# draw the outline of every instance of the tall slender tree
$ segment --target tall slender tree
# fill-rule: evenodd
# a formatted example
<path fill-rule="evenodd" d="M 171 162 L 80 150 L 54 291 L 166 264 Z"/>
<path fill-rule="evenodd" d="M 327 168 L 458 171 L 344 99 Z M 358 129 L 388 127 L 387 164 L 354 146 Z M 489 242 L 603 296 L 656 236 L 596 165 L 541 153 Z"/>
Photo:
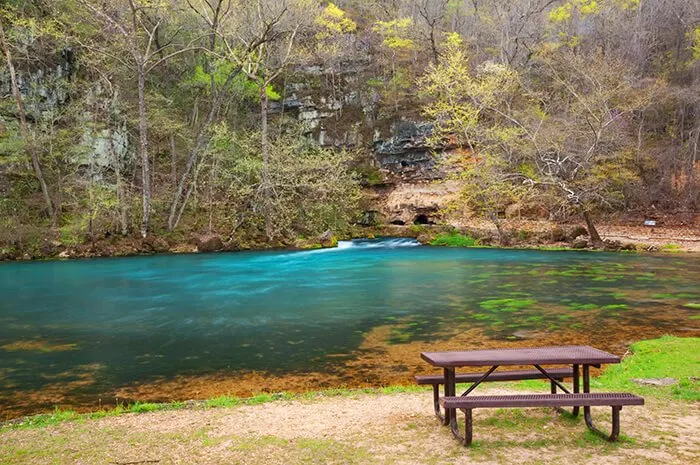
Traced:
<path fill-rule="evenodd" d="M 35 139 L 28 124 L 27 117 L 25 110 L 23 97 L 19 86 L 17 72 L 14 63 L 10 45 L 5 32 L 5 18 L 3 15 L 0 19 L 0 48 L 2 48 L 6 64 L 8 68 L 12 90 L 16 105 L 17 115 L 20 125 L 20 129 L 31 163 L 34 173 L 40 185 L 45 205 L 53 227 L 57 226 L 57 213 L 43 173 L 42 165 L 40 161 L 39 154 Z"/>
<path fill-rule="evenodd" d="M 168 19 L 166 12 L 170 6 L 167 1 L 133 0 L 118 0 L 108 4 L 94 0 L 78 0 L 91 14 L 92 20 L 101 27 L 102 34 L 106 36 L 102 40 L 84 44 L 87 48 L 109 56 L 132 71 L 135 76 L 138 92 L 138 105 L 139 151 L 142 173 L 142 217 L 140 231 L 144 239 L 148 234 L 151 220 L 152 194 L 149 151 L 148 120 L 146 93 L 146 80 L 151 71 L 173 57 L 196 48 L 191 45 L 176 47 L 172 39 L 162 42 L 160 36 Z"/>

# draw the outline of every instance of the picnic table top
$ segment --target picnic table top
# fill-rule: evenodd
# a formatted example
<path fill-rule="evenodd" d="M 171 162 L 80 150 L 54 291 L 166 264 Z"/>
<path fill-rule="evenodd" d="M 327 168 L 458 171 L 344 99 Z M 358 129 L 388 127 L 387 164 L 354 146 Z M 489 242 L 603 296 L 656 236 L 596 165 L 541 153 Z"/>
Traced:
<path fill-rule="evenodd" d="M 620 363 L 620 357 L 588 346 L 560 346 L 556 347 L 523 348 L 436 352 L 422 352 L 421 357 L 430 364 L 439 367 L 456 367 L 473 366 L 555 364 L 595 364 Z"/>

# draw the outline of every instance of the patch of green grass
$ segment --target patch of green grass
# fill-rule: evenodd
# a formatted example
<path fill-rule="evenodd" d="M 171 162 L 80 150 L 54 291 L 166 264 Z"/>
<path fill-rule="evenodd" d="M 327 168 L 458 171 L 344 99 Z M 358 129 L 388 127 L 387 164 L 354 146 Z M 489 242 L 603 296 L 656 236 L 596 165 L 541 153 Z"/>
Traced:
<path fill-rule="evenodd" d="M 523 427 L 540 429 L 549 422 L 549 418 L 525 414 L 522 409 L 510 409 L 497 409 L 493 415 L 480 422 L 484 425 L 501 428 L 521 428 Z"/>
<path fill-rule="evenodd" d="M 644 396 L 667 398 L 692 401 L 700 400 L 700 386 L 690 378 L 697 377 L 700 372 L 700 338 L 683 338 L 671 336 L 665 336 L 657 339 L 640 341 L 631 345 L 630 350 L 632 355 L 624 358 L 621 364 L 606 365 L 601 377 L 591 379 L 592 391 L 631 392 Z M 632 379 L 667 378 L 666 377 L 678 379 L 680 383 L 669 386 L 642 386 L 630 381 Z M 527 380 L 507 384 L 511 387 L 526 390 L 541 391 L 548 381 L 540 380 Z"/>
<path fill-rule="evenodd" d="M 630 350 L 633 356 L 624 358 L 621 364 L 608 366 L 599 378 L 592 380 L 592 386 L 597 389 L 627 391 L 637 392 L 643 395 L 665 396 L 683 400 L 700 400 L 700 387 L 697 382 L 690 379 L 700 374 L 700 338 L 682 338 L 670 336 L 665 336 L 661 338 L 637 342 L 631 345 Z M 654 387 L 639 386 L 630 380 L 636 378 L 664 378 L 666 377 L 678 379 L 679 383 L 670 386 Z"/>
<path fill-rule="evenodd" d="M 204 406 L 207 408 L 229 408 L 236 407 L 242 404 L 242 399 L 238 397 L 228 396 L 220 396 L 215 398 L 206 400 L 204 402 Z"/>
<path fill-rule="evenodd" d="M 625 446 L 636 445 L 636 440 L 621 434 L 618 438 L 618 442 L 608 442 L 606 439 L 590 430 L 586 430 L 580 438 L 576 440 L 577 446 L 584 448 L 594 445 L 608 449 L 614 450 Z"/>
<path fill-rule="evenodd" d="M 161 403 L 145 403 L 137 402 L 127 408 L 130 413 L 145 413 L 168 409 L 168 410 L 172 410 L 182 408 L 182 404 L 180 403 L 165 404 Z"/>
<path fill-rule="evenodd" d="M 429 243 L 433 246 L 458 247 L 472 247 L 480 245 L 477 239 L 473 238 L 470 236 L 457 233 L 451 233 L 447 234 L 442 234 L 437 236 L 434 240 Z"/>
<path fill-rule="evenodd" d="M 684 303 L 683 307 L 693 309 L 700 309 L 700 303 L 692 302 L 690 302 L 685 304 Z"/>
<path fill-rule="evenodd" d="M 670 243 L 662 246 L 658 249 L 662 252 L 676 253 L 682 251 L 682 247 L 680 245 L 672 243 Z"/>

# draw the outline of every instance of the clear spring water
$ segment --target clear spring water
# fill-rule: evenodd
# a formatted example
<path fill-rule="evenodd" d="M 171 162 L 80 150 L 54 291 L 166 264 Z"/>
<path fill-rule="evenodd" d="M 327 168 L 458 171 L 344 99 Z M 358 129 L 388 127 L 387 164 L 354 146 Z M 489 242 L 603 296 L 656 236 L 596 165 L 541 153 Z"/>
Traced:
<path fill-rule="evenodd" d="M 630 341 L 664 334 L 697 335 L 699 330 L 700 258 L 696 255 L 662 255 L 486 249 L 456 249 L 425 247 L 406 239 L 341 242 L 337 249 L 302 252 L 250 252 L 0 264 L 0 410 L 5 418 L 46 409 L 54 405 L 96 407 L 99 399 L 112 399 L 120 389 L 166 382 L 168 395 L 158 395 L 158 384 L 131 397 L 147 400 L 236 392 L 234 380 L 242 374 L 256 372 L 271 380 L 306 373 L 335 373 L 324 384 L 306 380 L 309 388 L 338 384 L 355 385 L 409 380 L 419 364 L 419 350 L 471 345 L 535 345 L 545 343 L 587 343 L 622 353 Z M 228 375 L 230 382 L 207 391 L 178 390 L 179 381 Z M 394 351 L 387 358 L 387 366 L 381 366 L 383 350 Z M 458 339 L 467 332 L 479 334 L 478 339 Z M 374 363 L 359 363 L 367 357 L 374 357 Z"/>

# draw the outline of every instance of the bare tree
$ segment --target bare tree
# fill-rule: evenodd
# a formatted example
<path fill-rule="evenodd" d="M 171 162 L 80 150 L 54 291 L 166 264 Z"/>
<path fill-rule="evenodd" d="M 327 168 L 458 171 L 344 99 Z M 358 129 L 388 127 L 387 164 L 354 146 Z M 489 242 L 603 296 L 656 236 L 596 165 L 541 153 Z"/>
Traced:
<path fill-rule="evenodd" d="M 260 134 L 261 152 L 263 161 L 259 191 L 266 224 L 266 234 L 270 240 L 273 232 L 270 227 L 275 193 L 270 180 L 270 150 L 268 122 L 269 112 L 269 88 L 291 63 L 299 32 L 312 24 L 317 15 L 313 8 L 317 3 L 306 0 L 240 0 L 235 3 L 237 17 L 222 28 L 220 34 L 226 49 L 228 58 L 237 64 L 245 75 L 258 86 L 260 102 Z"/>
<path fill-rule="evenodd" d="M 30 131 L 24 107 L 23 98 L 19 87 L 17 74 L 14 65 L 11 49 L 6 37 L 3 21 L 5 20 L 0 18 L 0 47 L 2 48 L 10 75 L 12 90 L 16 103 L 17 113 L 20 123 L 20 131 L 27 147 L 34 173 L 40 184 L 42 193 L 48 214 L 51 220 L 52 227 L 57 226 L 57 213 L 51 198 L 39 158 L 35 140 Z"/>
<path fill-rule="evenodd" d="M 146 96 L 146 80 L 149 73 L 155 68 L 176 55 L 192 50 L 197 47 L 188 46 L 169 52 L 173 45 L 171 40 L 159 47 L 161 29 L 166 21 L 166 17 L 162 15 L 168 5 L 161 3 L 155 3 L 144 0 L 121 0 L 107 4 L 93 0 L 77 0 L 92 14 L 95 21 L 102 26 L 103 34 L 107 34 L 114 42 L 98 45 L 83 44 L 88 48 L 107 55 L 132 71 L 136 77 L 138 90 L 139 152 L 142 169 L 142 218 L 140 230 L 144 239 L 148 234 L 150 225 L 152 200 Z M 123 50 L 127 56 L 121 55 Z"/>
<path fill-rule="evenodd" d="M 219 114 L 226 90 L 232 80 L 240 71 L 240 66 L 236 67 L 229 72 L 226 83 L 222 86 L 217 85 L 214 67 L 212 63 L 216 53 L 217 44 L 220 34 L 221 23 L 226 21 L 232 13 L 232 0 L 206 0 L 195 5 L 191 0 L 186 1 L 191 10 L 205 22 L 207 29 L 206 35 L 207 43 L 205 59 L 206 63 L 206 70 L 209 75 L 210 83 L 210 106 L 206 120 L 199 128 L 195 137 L 195 142 L 190 150 L 185 168 L 176 187 L 170 210 L 168 221 L 168 231 L 176 228 L 184 212 L 193 187 L 192 182 L 186 192 L 187 183 L 198 161 L 200 153 L 205 144 L 208 132 Z M 174 151 L 174 143 L 170 149 Z"/>

